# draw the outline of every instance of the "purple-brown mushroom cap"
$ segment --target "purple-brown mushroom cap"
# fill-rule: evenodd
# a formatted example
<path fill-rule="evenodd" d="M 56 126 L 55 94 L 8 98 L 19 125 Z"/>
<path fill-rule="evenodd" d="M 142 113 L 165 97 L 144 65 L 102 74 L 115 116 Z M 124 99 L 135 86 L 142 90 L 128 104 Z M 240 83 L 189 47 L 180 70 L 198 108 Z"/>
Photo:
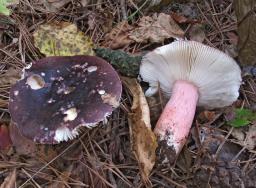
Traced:
<path fill-rule="evenodd" d="M 107 116 L 111 114 L 114 108 L 118 106 L 121 95 L 122 87 L 120 79 L 118 75 L 111 65 L 104 60 L 100 58 L 92 56 L 84 56 L 62 57 L 49 57 L 33 62 L 31 67 L 24 72 L 24 78 L 11 87 L 10 94 L 9 109 L 12 120 L 17 126 L 21 133 L 26 137 L 40 143 L 51 144 L 58 143 L 64 140 L 72 139 L 78 135 L 78 129 L 80 126 L 93 127 L 99 122 L 104 120 Z"/>

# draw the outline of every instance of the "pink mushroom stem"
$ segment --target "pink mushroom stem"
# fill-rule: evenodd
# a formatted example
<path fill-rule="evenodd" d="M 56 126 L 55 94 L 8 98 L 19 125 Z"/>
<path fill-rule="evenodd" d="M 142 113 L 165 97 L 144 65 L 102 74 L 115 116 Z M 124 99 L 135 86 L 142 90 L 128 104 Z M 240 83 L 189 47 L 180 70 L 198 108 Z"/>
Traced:
<path fill-rule="evenodd" d="M 197 87 L 191 83 L 181 80 L 175 82 L 172 90 L 172 94 L 171 98 L 166 105 L 160 117 L 154 130 L 157 136 L 159 136 L 160 140 L 165 140 L 168 147 L 170 147 L 175 150 L 176 156 L 180 152 L 185 143 L 191 127 L 195 113 L 197 103 L 199 95 Z"/>

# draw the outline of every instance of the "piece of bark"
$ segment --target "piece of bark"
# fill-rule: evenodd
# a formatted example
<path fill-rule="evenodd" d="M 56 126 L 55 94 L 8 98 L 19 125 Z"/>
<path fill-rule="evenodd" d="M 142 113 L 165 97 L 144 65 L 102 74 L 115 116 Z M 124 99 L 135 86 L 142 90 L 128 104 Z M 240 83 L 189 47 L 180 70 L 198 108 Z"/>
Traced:
<path fill-rule="evenodd" d="M 238 30 L 239 40 L 238 45 L 239 55 L 239 59 L 242 65 L 256 65 L 256 16 L 255 11 L 256 13 L 256 1 L 254 0 L 235 0 L 234 2 L 234 6 L 237 18 L 238 26 Z"/>

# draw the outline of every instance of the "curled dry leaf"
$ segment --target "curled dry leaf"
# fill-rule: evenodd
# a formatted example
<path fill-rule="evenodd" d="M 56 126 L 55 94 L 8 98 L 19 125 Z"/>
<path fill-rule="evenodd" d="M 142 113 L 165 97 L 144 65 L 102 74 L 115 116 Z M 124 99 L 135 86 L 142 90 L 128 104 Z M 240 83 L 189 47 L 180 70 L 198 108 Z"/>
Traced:
<path fill-rule="evenodd" d="M 178 14 L 174 12 L 172 12 L 171 15 L 174 20 L 179 23 L 188 23 L 188 18 L 187 18 L 184 16 L 180 14 Z"/>
<path fill-rule="evenodd" d="M 44 5 L 47 10 L 51 12 L 56 12 L 65 5 L 70 2 L 72 2 L 72 0 L 44 0 Z M 81 0 L 79 1 L 82 6 L 85 7 L 87 4 L 88 6 L 89 0 Z"/>
<path fill-rule="evenodd" d="M 46 55 L 47 56 L 63 56 L 84 55 L 94 55 L 93 46 L 91 39 L 86 36 L 85 36 L 83 32 L 78 30 L 77 26 L 71 23 L 67 22 L 53 22 L 53 23 L 41 25 L 33 34 L 34 38 L 34 42 L 36 47 L 39 48 L 40 52 Z"/>
<path fill-rule="evenodd" d="M 256 123 L 255 123 L 251 125 L 250 124 L 248 131 L 243 131 L 244 129 L 242 128 L 234 129 L 231 134 L 236 139 L 236 143 L 237 143 L 243 147 L 248 148 L 246 149 L 253 150 L 256 146 Z"/>
<path fill-rule="evenodd" d="M 0 75 L 0 85 L 4 85 L 17 83 L 16 82 L 17 80 L 21 78 L 21 71 L 16 69 L 17 68 L 11 67 L 4 73 L 5 74 Z"/>
<path fill-rule="evenodd" d="M 133 97 L 132 111 L 129 115 L 128 119 L 130 130 L 131 144 L 133 152 L 138 162 L 143 181 L 146 183 L 150 183 L 148 178 L 151 171 L 155 163 L 156 156 L 155 155 L 155 151 L 157 147 L 157 143 L 156 138 L 154 134 L 151 129 L 150 118 L 149 108 L 146 99 L 142 90 L 136 79 L 122 78 L 123 82 L 130 92 Z"/>
<path fill-rule="evenodd" d="M 125 21 L 118 23 L 111 31 L 111 32 L 107 34 L 105 38 L 105 42 L 102 45 L 109 48 L 114 49 L 120 48 L 130 44 L 134 41 L 133 40 L 129 38 L 129 33 L 134 29 L 133 26 L 130 26 L 127 21 Z"/>
<path fill-rule="evenodd" d="M 256 123 L 254 123 L 254 124 L 250 126 L 248 132 L 247 131 L 245 140 L 246 146 L 249 150 L 253 150 L 256 146 Z"/>
<path fill-rule="evenodd" d="M 47 10 L 51 12 L 55 12 L 66 4 L 70 2 L 72 0 L 44 0 L 44 5 Z"/>
<path fill-rule="evenodd" d="M 237 31 L 239 39 L 238 42 L 238 52 L 239 50 L 238 56 L 240 61 L 242 65 L 255 65 L 256 53 L 255 54 L 256 48 L 256 39 L 255 41 L 256 35 L 256 24 L 251 24 L 256 22 L 256 15 L 255 13 L 256 1 L 252 0 L 235 0 L 233 4 L 234 5 L 234 9 L 236 13 L 238 26 Z"/>
<path fill-rule="evenodd" d="M 130 38 L 137 42 L 144 42 L 142 43 L 148 42 L 148 41 L 157 43 L 158 42 L 162 42 L 165 40 L 163 39 L 172 38 L 181 38 L 184 36 L 184 32 L 175 22 L 170 15 L 169 15 L 162 13 L 158 14 L 160 15 L 155 14 L 151 17 L 147 16 L 142 17 L 139 22 L 138 24 L 138 28 L 134 29 L 129 35 Z"/>
<path fill-rule="evenodd" d="M 166 39 L 171 38 L 180 38 L 184 37 L 184 32 L 175 22 L 170 15 L 165 14 L 161 13 L 159 14 L 155 14 L 151 17 L 147 16 L 142 17 L 139 21 L 137 27 L 129 25 L 127 21 L 120 22 L 117 26 L 112 29 L 110 33 L 105 36 L 105 41 L 102 46 L 108 47 L 114 49 L 120 48 L 135 42 L 145 43 L 149 42 L 156 43 L 162 42 Z"/>

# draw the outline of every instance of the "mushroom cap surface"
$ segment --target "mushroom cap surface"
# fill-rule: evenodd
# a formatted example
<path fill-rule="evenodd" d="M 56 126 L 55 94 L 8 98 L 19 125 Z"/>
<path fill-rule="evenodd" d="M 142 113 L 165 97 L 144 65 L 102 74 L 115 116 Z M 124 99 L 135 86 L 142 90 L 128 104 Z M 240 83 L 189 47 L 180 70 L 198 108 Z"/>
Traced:
<path fill-rule="evenodd" d="M 9 111 L 11 115 L 12 121 L 16 124 L 22 135 L 39 143 L 54 144 L 64 140 L 72 139 L 78 135 L 78 129 L 80 126 L 93 127 L 99 122 L 104 120 L 107 116 L 111 114 L 114 108 L 118 104 L 121 97 L 122 87 L 120 79 L 118 75 L 111 65 L 104 60 L 100 58 L 92 56 L 76 56 L 70 57 L 60 56 L 58 57 L 48 57 L 32 63 L 32 66 L 24 71 L 24 78 L 13 85 L 10 91 Z"/>
<path fill-rule="evenodd" d="M 177 80 L 184 80 L 193 84 L 198 88 L 199 96 L 198 105 L 210 108 L 216 108 L 226 106 L 231 104 L 239 97 L 239 88 L 242 80 L 241 77 L 241 70 L 235 61 L 230 57 L 221 51 L 194 41 L 176 41 L 166 45 L 155 49 L 154 51 L 150 52 L 143 57 L 140 69 L 140 74 L 144 82 L 149 82 L 150 87 L 145 94 L 150 95 L 156 92 L 159 85 L 163 92 L 170 96 L 173 85 Z"/>

